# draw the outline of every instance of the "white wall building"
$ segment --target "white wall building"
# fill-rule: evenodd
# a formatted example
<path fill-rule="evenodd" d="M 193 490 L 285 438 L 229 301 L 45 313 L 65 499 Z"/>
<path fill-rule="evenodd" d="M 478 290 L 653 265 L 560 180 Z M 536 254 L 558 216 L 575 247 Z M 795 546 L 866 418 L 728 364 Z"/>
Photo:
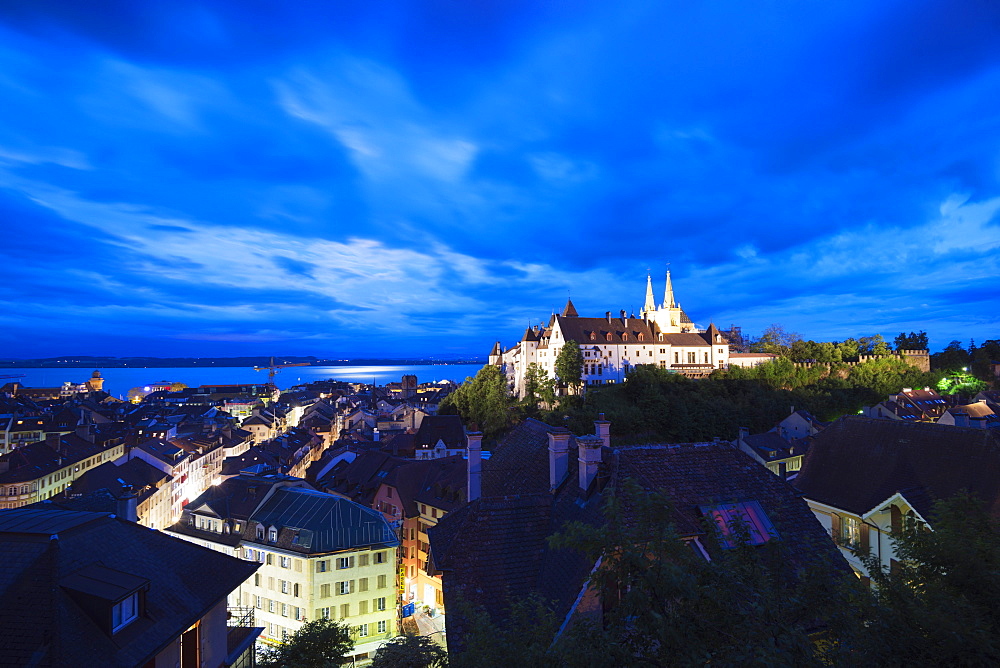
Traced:
<path fill-rule="evenodd" d="M 553 315 L 545 327 L 528 328 L 520 341 L 505 352 L 498 342 L 490 354 L 489 363 L 501 366 L 517 396 L 523 396 L 525 378 L 529 364 L 536 364 L 552 378 L 556 376 L 555 364 L 560 351 L 567 341 L 575 341 L 580 347 L 583 358 L 583 383 L 589 385 L 621 383 L 634 366 L 650 364 L 692 377 L 706 376 L 716 369 L 729 367 L 729 342 L 713 324 L 706 330 L 699 330 L 675 300 L 670 274 L 668 270 L 663 302 L 658 305 L 654 298 L 651 280 L 648 276 L 645 303 L 639 317 L 632 317 L 621 311 L 618 318 L 607 312 L 603 318 L 580 317 L 570 299 L 562 313 Z"/>

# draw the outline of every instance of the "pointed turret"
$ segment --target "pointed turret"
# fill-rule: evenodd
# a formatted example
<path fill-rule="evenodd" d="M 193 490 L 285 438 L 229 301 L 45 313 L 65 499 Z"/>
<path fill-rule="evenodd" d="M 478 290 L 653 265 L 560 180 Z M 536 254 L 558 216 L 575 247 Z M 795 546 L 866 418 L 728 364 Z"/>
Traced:
<path fill-rule="evenodd" d="M 572 302 L 571 298 L 568 298 L 566 305 L 562 314 L 563 317 L 578 317 L 578 313 L 575 307 Z"/>
<path fill-rule="evenodd" d="M 650 274 L 647 274 L 647 284 L 645 301 L 643 309 L 643 313 L 649 313 L 655 310 L 656 306 L 652 287 Z"/>
<path fill-rule="evenodd" d="M 675 302 L 670 270 L 668 269 L 666 273 L 666 281 L 665 296 L 663 306 L 665 308 L 674 308 L 677 306 Z"/>

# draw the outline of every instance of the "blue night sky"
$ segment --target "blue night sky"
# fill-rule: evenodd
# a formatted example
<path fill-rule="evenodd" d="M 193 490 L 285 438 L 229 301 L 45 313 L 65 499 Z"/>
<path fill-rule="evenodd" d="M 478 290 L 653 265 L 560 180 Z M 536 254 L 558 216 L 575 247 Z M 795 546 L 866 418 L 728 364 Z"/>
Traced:
<path fill-rule="evenodd" d="M 6 0 L 0 8 L 0 252 L 7 275 L 0 285 L 0 356 L 313 354 L 321 357 L 486 354 L 495 339 L 509 345 L 571 297 L 583 316 L 641 308 L 648 269 L 659 292 L 668 261 L 681 305 L 701 326 L 738 324 L 752 334 L 775 322 L 816 340 L 927 329 L 934 349 L 952 340 L 1000 338 L 1000 3 L 984 0 L 930 2 L 502 1 L 347 2 Z"/>

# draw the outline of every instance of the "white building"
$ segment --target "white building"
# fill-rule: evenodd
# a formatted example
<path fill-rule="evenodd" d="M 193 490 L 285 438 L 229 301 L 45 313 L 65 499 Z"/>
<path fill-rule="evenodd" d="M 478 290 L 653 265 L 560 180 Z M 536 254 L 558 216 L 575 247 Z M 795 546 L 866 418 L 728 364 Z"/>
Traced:
<path fill-rule="evenodd" d="M 520 341 L 505 352 L 497 342 L 490 355 L 488 363 L 500 366 L 507 376 L 515 395 L 523 397 L 525 378 L 529 364 L 536 364 L 551 377 L 556 377 L 555 364 L 560 351 L 567 341 L 574 341 L 579 345 L 583 358 L 583 382 L 588 385 L 621 383 L 634 366 L 650 364 L 692 377 L 706 376 L 716 369 L 726 368 L 729 363 L 729 343 L 713 324 L 706 330 L 699 330 L 675 300 L 670 274 L 668 270 L 663 302 L 657 305 L 653 292 L 651 278 L 647 277 L 646 299 L 639 317 L 631 317 L 622 310 L 617 318 L 607 311 L 604 318 L 580 317 L 570 299 L 561 314 L 552 315 L 546 327 L 528 328 Z"/>

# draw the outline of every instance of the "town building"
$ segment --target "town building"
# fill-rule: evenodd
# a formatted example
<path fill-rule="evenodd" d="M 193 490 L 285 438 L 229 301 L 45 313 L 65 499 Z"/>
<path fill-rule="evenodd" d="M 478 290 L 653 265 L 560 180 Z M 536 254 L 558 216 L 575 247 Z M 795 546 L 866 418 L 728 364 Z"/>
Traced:
<path fill-rule="evenodd" d="M 356 662 L 368 659 L 384 641 L 398 634 L 397 535 L 380 513 L 343 498 L 317 491 L 303 480 L 281 475 L 260 476 L 240 475 L 209 489 L 185 507 L 181 521 L 169 528 L 168 533 L 230 555 L 260 564 L 260 569 L 234 593 L 232 604 L 255 608 L 257 623 L 264 628 L 260 640 L 276 644 L 300 628 L 308 619 L 330 618 L 349 626 L 356 643 L 353 657 Z"/>
<path fill-rule="evenodd" d="M 601 510 L 604 496 L 631 481 L 641 488 L 668 497 L 678 538 L 708 561 L 736 543 L 742 525 L 752 546 L 779 541 L 783 570 L 794 581 L 794 574 L 815 566 L 850 572 L 826 533 L 793 487 L 758 465 L 728 442 L 610 446 L 610 423 L 598 419 L 593 435 L 575 436 L 567 430 L 528 418 L 502 437 L 488 460 L 478 460 L 478 448 L 470 441 L 468 473 L 469 502 L 451 511 L 429 531 L 432 568 L 441 571 L 446 606 L 459 599 L 480 606 L 501 621 L 512 603 L 537 593 L 565 626 L 574 620 L 581 602 L 596 597 L 588 582 L 596 563 L 578 551 L 552 548 L 547 539 L 569 522 L 577 521 L 595 525 L 607 521 Z M 460 655 L 471 622 L 451 606 L 448 617 L 448 651 Z"/>
<path fill-rule="evenodd" d="M 560 314 L 553 314 L 545 326 L 528 327 L 518 344 L 505 350 L 496 342 L 489 357 L 489 364 L 499 366 L 506 376 L 515 395 L 523 398 L 529 365 L 535 364 L 551 378 L 556 378 L 556 359 L 567 341 L 574 341 L 581 350 L 583 366 L 582 380 L 585 385 L 620 384 L 636 365 L 653 365 L 692 377 L 703 377 L 718 369 L 727 368 L 730 358 L 729 341 L 713 324 L 706 330 L 699 330 L 675 299 L 671 277 L 668 270 L 663 302 L 657 303 L 654 297 L 651 279 L 647 277 L 646 299 L 638 318 L 621 310 L 619 317 L 613 317 L 610 311 L 603 317 L 580 317 L 571 299 Z"/>
<path fill-rule="evenodd" d="M 839 546 L 848 563 L 861 578 L 870 575 L 860 556 L 869 550 L 883 568 L 891 569 L 897 560 L 890 532 L 898 531 L 907 517 L 934 527 L 934 501 L 949 498 L 965 490 L 981 498 L 994 513 L 1000 505 L 1000 434 L 996 430 L 957 427 L 920 422 L 898 421 L 851 416 L 839 419 L 814 437 L 795 484 L 825 529 Z"/>
<path fill-rule="evenodd" d="M 254 642 L 260 629 L 255 626 L 252 610 L 229 609 L 226 597 L 257 570 L 260 564 L 234 559 L 146 528 L 112 514 L 34 507 L 0 511 L 0 551 L 4 555 L 0 578 L 0 664 L 16 666 L 191 668 L 226 666 L 250 668 L 254 665 Z"/>

